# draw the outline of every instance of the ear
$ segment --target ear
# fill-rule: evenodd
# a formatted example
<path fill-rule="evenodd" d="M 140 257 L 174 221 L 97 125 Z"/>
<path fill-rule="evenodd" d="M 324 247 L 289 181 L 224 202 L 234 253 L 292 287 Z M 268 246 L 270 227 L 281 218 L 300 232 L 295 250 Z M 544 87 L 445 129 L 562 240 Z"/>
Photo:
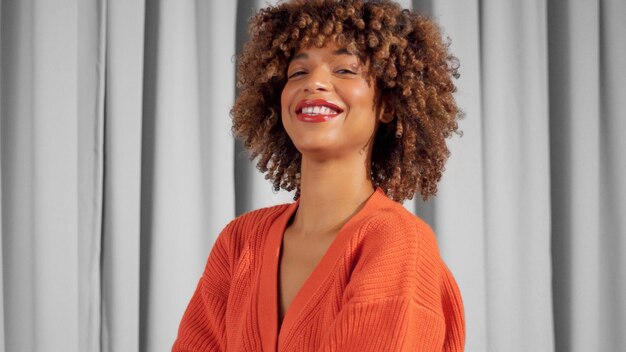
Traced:
<path fill-rule="evenodd" d="M 394 111 L 386 106 L 388 105 L 385 101 L 381 101 L 378 105 L 377 111 L 378 119 L 380 122 L 385 123 L 390 123 L 394 118 Z"/>
<path fill-rule="evenodd" d="M 383 102 L 379 116 L 379 120 L 383 123 L 388 123 L 392 122 L 395 116 L 395 112 L 391 109 L 386 106 Z"/>
<path fill-rule="evenodd" d="M 395 116 L 394 111 L 391 111 L 387 109 L 385 109 L 382 114 L 380 118 L 380 121 L 383 123 L 388 123 L 392 122 Z"/>

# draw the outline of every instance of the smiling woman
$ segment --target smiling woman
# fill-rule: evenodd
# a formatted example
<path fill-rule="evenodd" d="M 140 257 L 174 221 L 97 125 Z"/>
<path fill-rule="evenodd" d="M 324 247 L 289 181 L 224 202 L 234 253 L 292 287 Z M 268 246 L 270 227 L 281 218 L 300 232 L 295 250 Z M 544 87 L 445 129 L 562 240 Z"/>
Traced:
<path fill-rule="evenodd" d="M 338 49 L 336 43 L 330 43 L 321 48 L 314 47 L 301 50 L 290 63 L 287 71 L 288 78 L 281 95 L 281 113 L 282 123 L 287 133 L 299 152 L 307 157 L 328 161 L 357 154 L 358 149 L 366 149 L 372 139 L 377 123 L 376 111 L 383 111 L 375 107 L 375 85 L 367 75 L 357 56 L 346 51 Z"/>
<path fill-rule="evenodd" d="M 457 59 L 449 53 L 436 24 L 426 17 L 414 11 L 404 10 L 396 3 L 387 1 L 289 1 L 278 6 L 262 9 L 251 20 L 251 37 L 238 60 L 238 82 L 240 94 L 232 110 L 234 134 L 243 140 L 252 157 L 259 157 L 257 166 L 274 185 L 274 189 L 296 190 L 296 199 L 300 191 L 300 153 L 281 125 L 280 113 L 283 109 L 279 96 L 292 75 L 301 76 L 306 70 L 288 71 L 289 65 L 297 64 L 308 56 L 302 49 L 321 48 L 329 44 L 353 57 L 352 66 L 342 67 L 347 76 L 356 63 L 363 71 L 358 77 L 367 76 L 377 93 L 376 103 L 381 102 L 387 107 L 383 111 L 389 123 L 383 124 L 376 134 L 371 166 L 373 184 L 382 188 L 389 197 L 397 201 L 411 199 L 416 192 L 425 199 L 435 194 L 449 153 L 445 140 L 458 129 L 457 120 L 460 115 L 453 96 L 455 89 L 453 79 L 459 75 Z"/>
<path fill-rule="evenodd" d="M 458 109 L 452 96 L 457 67 L 433 22 L 390 1 L 291 1 L 261 10 L 251 21 L 251 38 L 239 59 L 238 79 L 241 92 L 232 110 L 234 132 L 258 160 L 258 167 L 277 189 L 296 190 L 295 202 L 252 211 L 233 220 L 221 233 L 207 261 L 206 269 L 183 317 L 173 351 L 462 351 L 464 344 L 464 321 L 462 301 L 454 278 L 440 257 L 433 231 L 419 218 L 405 210 L 399 202 L 418 192 L 425 198 L 434 194 L 449 153 L 445 141 L 457 128 Z"/>

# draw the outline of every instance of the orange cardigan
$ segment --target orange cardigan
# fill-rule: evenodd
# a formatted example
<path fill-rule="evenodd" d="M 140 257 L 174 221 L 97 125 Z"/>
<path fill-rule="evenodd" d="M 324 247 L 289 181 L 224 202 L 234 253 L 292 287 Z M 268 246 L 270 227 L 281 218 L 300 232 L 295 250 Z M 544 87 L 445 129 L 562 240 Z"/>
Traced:
<path fill-rule="evenodd" d="M 240 216 L 225 227 L 214 245 L 202 276 L 181 321 L 173 351 L 377 351 L 462 351 L 464 344 L 464 315 L 460 292 L 450 272 L 440 257 L 433 232 L 424 222 L 387 197 L 380 187 L 341 229 L 323 257 L 292 302 L 279 329 L 278 322 L 278 265 L 283 233 L 288 221 L 297 208 L 298 202 L 261 209 Z"/>

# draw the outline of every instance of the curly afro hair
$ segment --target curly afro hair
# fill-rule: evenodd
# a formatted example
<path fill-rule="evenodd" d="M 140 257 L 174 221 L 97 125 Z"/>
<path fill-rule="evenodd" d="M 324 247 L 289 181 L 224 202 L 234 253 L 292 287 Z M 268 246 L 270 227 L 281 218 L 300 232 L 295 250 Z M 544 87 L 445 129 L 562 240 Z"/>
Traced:
<path fill-rule="evenodd" d="M 361 61 L 368 63 L 368 74 L 375 80 L 379 95 L 387 107 L 392 107 L 393 121 L 380 125 L 375 135 L 371 161 L 371 177 L 373 185 L 380 188 L 392 199 L 398 202 L 411 198 L 418 190 L 424 200 L 435 194 L 449 153 L 445 140 L 458 130 L 457 121 L 462 115 L 453 98 L 456 89 L 452 78 L 458 78 L 458 60 L 448 52 L 449 43 L 444 41 L 436 24 L 422 14 L 402 8 L 393 1 L 325 0 L 293 0 L 262 9 L 250 19 L 250 37 L 238 59 L 238 85 L 240 93 L 231 111 L 234 135 L 243 140 L 253 159 L 259 157 L 257 167 L 273 183 L 274 189 L 296 190 L 295 198 L 299 197 L 301 156 L 287 134 L 281 122 L 281 92 L 287 81 L 287 69 L 290 59 L 298 50 L 313 46 L 322 47 L 330 41 L 358 56 Z"/>

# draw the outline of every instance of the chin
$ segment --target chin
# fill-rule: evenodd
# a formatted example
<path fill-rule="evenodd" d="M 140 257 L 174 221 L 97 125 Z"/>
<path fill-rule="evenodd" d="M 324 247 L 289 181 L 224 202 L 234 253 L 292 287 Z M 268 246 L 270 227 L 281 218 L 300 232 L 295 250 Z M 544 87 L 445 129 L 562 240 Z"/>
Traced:
<path fill-rule="evenodd" d="M 300 151 L 301 154 L 306 155 L 316 155 L 327 154 L 331 149 L 332 151 L 332 146 L 327 143 L 314 142 L 310 142 L 300 143 L 295 144 L 296 148 Z"/>
<path fill-rule="evenodd" d="M 306 152 L 317 152 L 331 148 L 333 148 L 337 143 L 336 133 L 335 133 L 330 129 L 324 128 L 314 129 L 310 127 L 306 129 L 292 129 L 286 132 L 296 147 L 301 153 Z"/>

